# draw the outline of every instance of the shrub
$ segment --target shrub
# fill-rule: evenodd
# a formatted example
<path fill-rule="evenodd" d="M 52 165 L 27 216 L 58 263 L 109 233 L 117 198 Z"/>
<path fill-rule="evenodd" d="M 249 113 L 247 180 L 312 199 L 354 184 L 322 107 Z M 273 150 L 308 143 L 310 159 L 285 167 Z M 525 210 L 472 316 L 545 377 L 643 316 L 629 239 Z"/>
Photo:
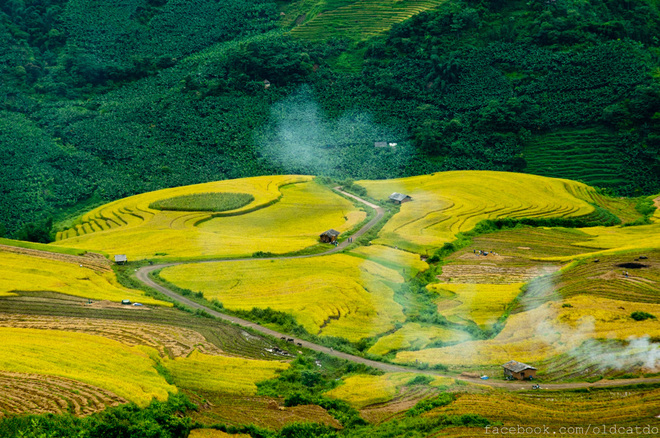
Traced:
<path fill-rule="evenodd" d="M 641 311 L 636 311 L 631 313 L 631 317 L 635 320 L 637 321 L 641 321 L 649 319 L 655 319 L 657 318 L 653 315 L 649 313 Z"/>

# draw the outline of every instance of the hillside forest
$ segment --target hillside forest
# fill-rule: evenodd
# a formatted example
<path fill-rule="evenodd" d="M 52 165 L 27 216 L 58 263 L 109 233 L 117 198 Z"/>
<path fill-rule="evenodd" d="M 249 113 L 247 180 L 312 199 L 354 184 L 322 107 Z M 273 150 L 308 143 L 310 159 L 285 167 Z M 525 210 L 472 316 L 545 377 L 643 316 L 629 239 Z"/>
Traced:
<path fill-rule="evenodd" d="M 642 195 L 660 191 L 660 17 L 657 0 L 449 0 L 375 34 L 319 33 L 313 29 L 336 29 L 331 17 L 319 27 L 304 27 L 328 5 L 310 0 L 6 0 L 0 8 L 0 235 L 39 241 L 51 240 L 53 223 L 110 200 L 167 187 L 266 174 L 312 174 L 344 179 L 394 178 L 455 169 L 518 171 L 579 180 L 619 195 Z M 329 4 L 352 4 L 350 0 L 337 0 Z M 375 147 L 374 142 L 387 142 L 387 147 Z"/>

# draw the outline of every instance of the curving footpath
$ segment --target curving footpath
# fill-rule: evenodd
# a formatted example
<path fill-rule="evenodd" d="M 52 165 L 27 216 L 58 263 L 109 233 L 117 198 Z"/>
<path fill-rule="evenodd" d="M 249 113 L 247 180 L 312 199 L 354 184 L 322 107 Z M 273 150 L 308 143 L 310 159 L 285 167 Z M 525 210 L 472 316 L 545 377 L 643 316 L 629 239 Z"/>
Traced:
<path fill-rule="evenodd" d="M 224 314 L 191 300 L 153 281 L 149 276 L 151 272 L 172 266 L 189 263 L 234 262 L 238 261 L 255 260 L 254 258 L 238 258 L 236 259 L 223 259 L 150 265 L 140 268 L 136 274 L 137 279 L 146 285 L 190 308 L 202 310 L 217 318 L 255 331 L 276 338 L 290 338 L 291 335 L 278 332 L 244 319 Z M 363 364 L 387 372 L 408 372 L 441 376 L 479 384 L 495 388 L 502 388 L 508 390 L 531 390 L 531 382 L 508 382 L 483 380 L 445 374 L 430 370 L 423 370 L 371 360 L 339 351 L 303 340 L 294 340 L 299 346 L 312 350 L 350 361 Z M 555 390 L 585 388 L 596 388 L 622 386 L 643 383 L 660 383 L 660 378 L 639 378 L 599 381 L 594 383 L 584 382 L 548 384 L 543 384 L 541 388 Z M 335 187 L 335 190 L 376 210 L 376 215 L 351 237 L 360 237 L 373 228 L 383 217 L 385 212 L 383 208 L 369 202 Z M 265 258 L 258 260 L 283 259 L 294 259 L 324 256 L 339 252 L 346 248 L 350 243 L 346 240 L 336 247 L 322 253 L 307 255 Z"/>

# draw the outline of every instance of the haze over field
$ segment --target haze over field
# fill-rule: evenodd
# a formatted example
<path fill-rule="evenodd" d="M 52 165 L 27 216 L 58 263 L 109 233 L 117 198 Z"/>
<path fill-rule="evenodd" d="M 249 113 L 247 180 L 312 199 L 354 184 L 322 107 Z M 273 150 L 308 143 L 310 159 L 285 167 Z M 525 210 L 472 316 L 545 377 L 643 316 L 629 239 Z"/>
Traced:
<path fill-rule="evenodd" d="M 474 437 L 495 434 L 586 436 L 660 436 L 660 101 L 660 2 L 656 0 L 290 0 L 13 0 L 0 3 L 0 339 L 0 438 L 317 438 Z"/>

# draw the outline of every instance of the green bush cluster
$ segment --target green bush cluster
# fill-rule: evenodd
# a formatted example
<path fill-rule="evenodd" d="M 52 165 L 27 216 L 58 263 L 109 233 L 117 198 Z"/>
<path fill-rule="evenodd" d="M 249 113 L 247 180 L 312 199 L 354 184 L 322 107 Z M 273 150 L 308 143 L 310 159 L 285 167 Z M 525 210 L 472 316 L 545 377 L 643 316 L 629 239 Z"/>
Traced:
<path fill-rule="evenodd" d="M 149 208 L 160 210 L 181 211 L 206 211 L 219 212 L 237 209 L 248 204 L 255 200 L 253 195 L 242 193 L 200 193 L 159 200 L 150 204 Z"/>

